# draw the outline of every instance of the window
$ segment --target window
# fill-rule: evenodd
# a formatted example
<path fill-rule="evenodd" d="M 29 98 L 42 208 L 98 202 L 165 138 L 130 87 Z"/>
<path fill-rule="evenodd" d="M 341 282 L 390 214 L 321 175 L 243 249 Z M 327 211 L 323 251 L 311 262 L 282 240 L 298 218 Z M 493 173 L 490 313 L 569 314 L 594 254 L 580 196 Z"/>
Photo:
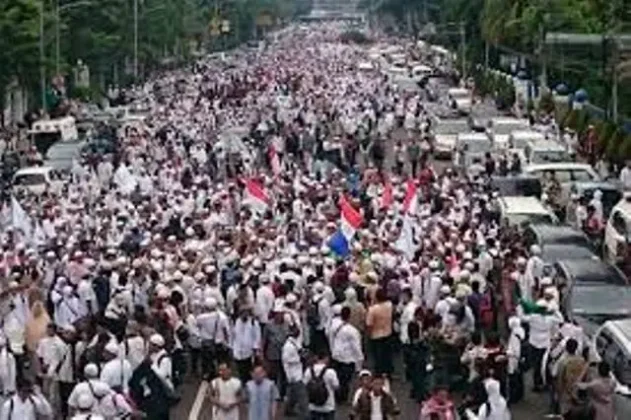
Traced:
<path fill-rule="evenodd" d="M 626 237 L 627 235 L 627 224 L 621 213 L 622 212 L 617 211 L 613 214 L 612 219 L 612 226 L 620 236 Z"/>
<path fill-rule="evenodd" d="M 609 333 L 606 329 L 602 329 L 600 334 L 597 336 L 596 343 L 596 347 L 598 354 L 602 356 L 603 355 L 605 350 L 609 345 L 613 343 L 613 339 L 611 338 Z"/>
<path fill-rule="evenodd" d="M 593 179 L 592 175 L 587 171 L 583 170 L 575 170 L 573 171 L 572 172 L 572 179 L 579 182 L 592 181 Z"/>
<path fill-rule="evenodd" d="M 20 175 L 15 178 L 14 183 L 16 185 L 26 186 L 35 185 L 46 184 L 46 179 L 45 175 L 41 174 L 23 174 L 25 175 Z"/>
<path fill-rule="evenodd" d="M 627 386 L 631 385 L 631 361 L 626 358 L 622 351 L 620 351 L 616 354 L 612 368 L 614 375 L 619 382 Z"/>

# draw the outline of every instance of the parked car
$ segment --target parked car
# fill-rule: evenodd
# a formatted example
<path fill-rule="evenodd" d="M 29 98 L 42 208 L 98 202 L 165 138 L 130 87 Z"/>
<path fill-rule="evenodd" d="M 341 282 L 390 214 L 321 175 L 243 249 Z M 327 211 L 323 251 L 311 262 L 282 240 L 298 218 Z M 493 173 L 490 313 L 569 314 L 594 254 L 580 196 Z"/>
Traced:
<path fill-rule="evenodd" d="M 524 229 L 522 234 L 525 244 L 529 247 L 534 244 L 536 244 L 543 248 L 550 244 L 563 245 L 570 245 L 582 247 L 594 251 L 593 244 L 583 232 L 569 226 L 565 225 L 535 224 L 531 224 Z"/>
<path fill-rule="evenodd" d="M 587 199 L 588 201 L 592 199 L 595 191 L 599 189 L 602 193 L 601 201 L 603 204 L 603 209 L 604 217 L 608 218 L 615 205 L 619 203 L 622 198 L 622 192 L 620 184 L 616 182 L 604 181 L 590 181 L 586 182 L 577 182 L 572 185 L 571 189 L 571 193 L 576 194 Z"/>
<path fill-rule="evenodd" d="M 36 194 L 43 194 L 47 189 L 51 188 L 56 191 L 63 183 L 63 181 L 60 173 L 54 168 L 46 166 L 39 166 L 35 167 L 29 167 L 18 170 L 14 175 L 12 185 L 15 190 L 24 190 Z"/>
<path fill-rule="evenodd" d="M 544 207 L 540 200 L 536 197 L 506 196 L 499 199 L 499 203 L 501 215 L 501 220 L 509 226 L 520 226 L 525 223 L 546 224 L 558 224 L 559 221 L 555 214 L 548 209 Z"/>
<path fill-rule="evenodd" d="M 585 163 L 571 162 L 560 162 L 556 163 L 534 164 L 528 166 L 523 169 L 524 173 L 530 175 L 539 177 L 544 185 L 547 179 L 554 174 L 554 176 L 561 186 L 561 194 L 557 201 L 559 205 L 564 206 L 568 204 L 571 189 L 574 183 L 589 182 L 596 182 L 601 181 L 600 177 L 591 165 Z"/>
<path fill-rule="evenodd" d="M 67 171 L 71 169 L 74 161 L 80 159 L 83 150 L 87 143 L 84 141 L 75 141 L 71 142 L 59 142 L 50 147 L 46 153 L 44 161 L 45 165 L 60 171 Z"/>
<path fill-rule="evenodd" d="M 617 264 L 625 262 L 629 257 L 631 241 L 631 197 L 625 197 L 616 204 L 612 210 L 605 226 L 605 232 L 603 250 L 604 259 L 613 264 Z"/>
<path fill-rule="evenodd" d="M 514 196 L 535 197 L 540 198 L 542 193 L 541 181 L 537 177 L 525 175 L 517 175 L 515 176 L 493 176 L 491 180 L 491 188 L 499 193 L 500 196 Z"/>
<path fill-rule="evenodd" d="M 615 412 L 618 419 L 631 419 L 631 322 L 631 318 L 606 321 L 598 330 L 592 338 L 592 347 L 598 358 L 608 363 L 611 368 L 614 377 L 618 383 L 614 400 Z"/>
<path fill-rule="evenodd" d="M 469 124 L 466 119 L 440 119 L 436 118 L 432 123 L 432 127 L 434 154 L 436 159 L 451 159 L 455 149 L 458 135 L 462 133 L 466 133 L 470 131 Z"/>
<path fill-rule="evenodd" d="M 626 318 L 631 316 L 631 288 L 625 275 L 614 266 L 601 260 L 585 259 L 577 260 L 561 260 L 554 264 L 555 280 L 561 291 L 561 307 L 566 317 L 582 326 L 588 336 L 594 335 L 599 325 L 608 320 Z"/>

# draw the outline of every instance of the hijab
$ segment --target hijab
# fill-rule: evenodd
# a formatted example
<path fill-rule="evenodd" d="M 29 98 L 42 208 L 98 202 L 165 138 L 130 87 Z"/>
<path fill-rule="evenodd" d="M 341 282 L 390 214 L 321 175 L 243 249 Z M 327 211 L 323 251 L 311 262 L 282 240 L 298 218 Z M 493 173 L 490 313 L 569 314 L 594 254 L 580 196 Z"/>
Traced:
<path fill-rule="evenodd" d="M 479 416 L 481 420 L 510 420 L 510 413 L 508 410 L 506 400 L 500 395 L 500 383 L 496 380 L 491 378 L 484 381 L 484 385 L 488 396 L 487 401 L 482 407 L 486 407 L 486 417 Z"/>

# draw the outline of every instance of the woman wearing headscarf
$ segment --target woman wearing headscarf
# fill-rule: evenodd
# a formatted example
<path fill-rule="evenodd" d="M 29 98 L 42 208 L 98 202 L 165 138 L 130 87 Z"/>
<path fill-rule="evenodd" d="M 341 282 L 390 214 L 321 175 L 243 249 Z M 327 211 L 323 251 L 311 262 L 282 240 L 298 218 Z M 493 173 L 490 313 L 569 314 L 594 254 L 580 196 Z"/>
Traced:
<path fill-rule="evenodd" d="M 42 301 L 38 300 L 33 303 L 25 328 L 25 343 L 28 351 L 34 353 L 37 349 L 40 339 L 47 335 L 47 328 L 51 321 L 50 317 L 47 312 Z"/>
<path fill-rule="evenodd" d="M 511 420 L 511 415 L 506 400 L 500 395 L 500 383 L 494 379 L 490 378 L 485 381 L 485 387 L 487 394 L 487 400 L 480 407 L 476 415 L 470 410 L 465 411 L 469 420 Z"/>
<path fill-rule="evenodd" d="M 513 316 L 509 318 L 508 323 L 510 334 L 507 345 L 506 354 L 508 358 L 508 365 L 507 370 L 509 382 L 509 403 L 517 403 L 523 398 L 524 392 L 523 374 L 520 363 L 522 356 L 522 343 L 525 338 L 525 332 L 518 317 Z"/>

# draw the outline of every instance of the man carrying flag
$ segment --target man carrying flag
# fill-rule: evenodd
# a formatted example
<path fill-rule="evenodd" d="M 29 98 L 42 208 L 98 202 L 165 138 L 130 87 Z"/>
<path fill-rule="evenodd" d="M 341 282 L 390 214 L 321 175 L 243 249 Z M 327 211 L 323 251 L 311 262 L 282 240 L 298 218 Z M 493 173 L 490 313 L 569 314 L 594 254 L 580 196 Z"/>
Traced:
<path fill-rule="evenodd" d="M 342 195 L 339 201 L 341 218 L 339 227 L 336 233 L 331 238 L 328 245 L 331 251 L 341 257 L 346 258 L 350 253 L 350 244 L 356 232 L 361 226 L 363 222 L 363 217 L 359 211 L 354 208 L 345 195 Z"/>

